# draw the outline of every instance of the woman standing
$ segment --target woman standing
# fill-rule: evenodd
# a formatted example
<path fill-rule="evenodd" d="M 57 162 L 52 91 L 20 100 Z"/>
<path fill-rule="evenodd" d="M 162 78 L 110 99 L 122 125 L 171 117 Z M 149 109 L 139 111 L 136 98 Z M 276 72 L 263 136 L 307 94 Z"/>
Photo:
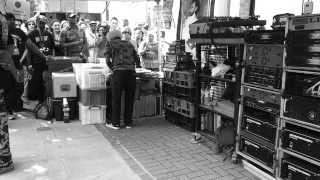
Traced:
<path fill-rule="evenodd" d="M 61 47 L 60 42 L 60 31 L 61 33 L 60 26 L 60 22 L 58 20 L 54 20 L 51 26 L 53 39 L 54 39 L 54 44 L 55 56 L 62 56 L 64 55 L 63 50 Z"/>

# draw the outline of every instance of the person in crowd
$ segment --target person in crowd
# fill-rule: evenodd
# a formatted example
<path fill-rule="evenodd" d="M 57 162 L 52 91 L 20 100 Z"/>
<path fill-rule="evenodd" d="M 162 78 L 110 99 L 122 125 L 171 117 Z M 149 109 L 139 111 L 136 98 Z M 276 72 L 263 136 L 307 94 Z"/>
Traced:
<path fill-rule="evenodd" d="M 80 21 L 78 25 L 80 29 L 84 30 L 85 31 L 86 31 L 88 27 L 85 21 Z"/>
<path fill-rule="evenodd" d="M 110 32 L 116 30 L 120 30 L 119 23 L 118 19 L 116 17 L 112 17 L 111 21 L 110 22 Z"/>
<path fill-rule="evenodd" d="M 26 24 L 27 34 L 28 34 L 34 30 L 36 29 L 36 22 L 35 18 L 31 18 L 27 20 Z"/>
<path fill-rule="evenodd" d="M 60 27 L 60 31 L 62 32 L 64 30 L 68 29 L 70 26 L 68 21 L 64 20 L 62 22 L 61 20 Z"/>
<path fill-rule="evenodd" d="M 19 79 L 14 63 L 11 57 L 11 55 L 14 43 L 12 38 L 8 35 L 8 26 L 7 21 L 4 15 L 0 12 L 0 24 L 1 28 L 0 35 L 0 174 L 5 173 L 14 169 L 14 166 L 10 149 L 9 138 L 8 118 L 7 117 L 6 100 L 7 93 L 11 91 L 14 87 L 14 83 Z"/>
<path fill-rule="evenodd" d="M 135 40 L 137 44 L 137 48 L 139 48 L 141 43 L 142 43 L 144 39 L 143 40 L 144 35 L 143 31 L 140 29 L 136 29 L 135 32 Z"/>
<path fill-rule="evenodd" d="M 15 22 L 15 27 L 18 29 L 20 29 L 22 24 L 22 21 L 18 19 L 16 19 Z"/>
<path fill-rule="evenodd" d="M 132 125 L 132 117 L 134 101 L 135 88 L 136 84 L 135 67 L 140 67 L 140 62 L 139 57 L 134 47 L 131 43 L 127 41 L 121 40 L 121 32 L 117 30 L 108 32 L 107 37 L 108 42 L 106 45 L 106 50 L 105 54 L 106 58 L 106 62 L 108 66 L 113 72 L 111 83 L 112 99 L 112 123 L 107 123 L 106 126 L 115 129 L 120 129 L 120 121 L 121 99 L 122 91 L 126 92 L 125 93 L 125 100 L 124 121 L 126 128 L 130 128 Z"/>
<path fill-rule="evenodd" d="M 86 31 L 86 35 L 88 43 L 89 52 L 89 56 L 93 58 L 96 56 L 96 45 L 97 37 L 96 35 L 97 23 L 96 21 L 92 21 L 89 23 L 89 27 L 91 27 Z"/>
<path fill-rule="evenodd" d="M 55 47 L 54 45 L 55 55 L 58 56 L 63 56 L 64 54 L 63 50 L 60 45 L 60 31 L 61 33 L 60 26 L 60 22 L 58 20 L 54 20 L 52 23 L 51 27 L 52 31 L 53 39 L 54 39 L 54 43 Z"/>
<path fill-rule="evenodd" d="M 188 17 L 185 21 L 185 23 L 184 27 L 182 31 L 182 39 L 184 39 L 186 44 L 185 45 L 186 52 L 188 52 L 192 53 L 193 57 L 197 56 L 196 55 L 196 49 L 194 44 L 190 42 L 189 25 L 197 21 L 198 20 L 198 16 L 197 15 L 200 9 L 200 1 L 198 0 L 192 0 L 190 8 L 187 10 L 186 15 Z"/>
<path fill-rule="evenodd" d="M 45 30 L 45 26 L 47 22 L 46 16 L 39 15 L 36 20 L 37 24 L 37 28 L 28 35 L 27 46 L 28 50 L 30 54 L 31 60 L 29 67 L 29 69 L 32 69 L 32 78 L 29 85 L 28 90 L 28 96 L 29 100 L 37 100 L 41 103 L 44 102 L 46 93 L 45 82 L 47 81 L 48 75 L 46 62 L 47 56 L 54 55 L 54 41 L 51 33 Z"/>
<path fill-rule="evenodd" d="M 154 34 L 151 32 L 148 33 L 148 38 L 146 41 L 142 42 L 140 46 L 139 47 L 139 54 L 142 60 L 142 65 L 143 63 L 144 68 L 155 70 L 159 67 L 158 66 L 152 64 L 158 59 L 158 43 L 154 41 Z"/>
<path fill-rule="evenodd" d="M 137 46 L 137 42 L 131 38 L 132 32 L 131 34 L 131 29 L 129 27 L 125 27 L 127 28 L 124 28 L 122 32 L 123 37 L 123 41 L 124 40 L 131 42 L 134 47 L 136 51 L 138 51 Z"/>
<path fill-rule="evenodd" d="M 62 30 L 60 34 L 60 41 L 61 47 L 65 49 L 65 55 L 68 56 L 88 57 L 89 56 L 87 40 L 85 33 L 85 31 L 80 29 L 77 25 L 77 20 L 78 16 L 76 14 L 72 13 L 68 16 L 69 26 L 68 28 Z"/>
<path fill-rule="evenodd" d="M 13 42 L 13 46 L 12 59 L 14 62 L 15 68 L 20 71 L 18 72 L 22 74 L 23 74 L 22 68 L 24 61 L 25 56 L 23 56 L 23 54 L 25 50 L 27 38 L 26 34 L 19 28 L 16 28 L 15 20 L 15 16 L 10 13 L 5 14 L 8 23 L 9 33 L 10 38 L 12 38 Z M 17 115 L 13 112 L 18 112 L 22 110 L 23 106 L 23 102 L 22 102 L 21 98 L 24 88 L 23 80 L 19 81 L 14 84 L 16 88 L 15 88 L 11 91 L 8 93 L 8 105 L 9 119 L 15 119 Z"/>
<path fill-rule="evenodd" d="M 97 58 L 104 58 L 105 46 L 106 46 L 107 38 L 106 39 L 107 30 L 106 26 L 104 26 L 100 25 L 97 29 L 98 29 L 97 42 L 96 41 L 97 53 Z"/>

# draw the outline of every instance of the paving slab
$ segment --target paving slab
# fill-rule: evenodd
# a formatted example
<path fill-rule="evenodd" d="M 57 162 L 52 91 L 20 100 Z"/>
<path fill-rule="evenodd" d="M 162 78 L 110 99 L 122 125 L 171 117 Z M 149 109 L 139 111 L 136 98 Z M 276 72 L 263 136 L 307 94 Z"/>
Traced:
<path fill-rule="evenodd" d="M 127 154 L 132 160 L 129 166 L 140 166 L 149 176 L 143 176 L 143 179 L 200 179 L 222 179 L 229 180 L 242 178 L 249 180 L 255 180 L 256 178 L 239 165 L 235 165 L 229 160 L 223 162 L 224 156 L 222 155 L 215 155 L 212 150 L 216 148 L 214 143 L 207 142 L 199 144 L 192 144 L 190 141 L 192 137 L 192 133 L 168 122 L 162 118 L 146 118 L 143 120 L 135 121 L 133 128 L 129 129 L 112 130 L 104 126 L 98 125 L 96 127 L 114 147 L 117 151 L 125 151 Z M 247 172 L 245 173 L 238 173 L 240 172 Z"/>
<path fill-rule="evenodd" d="M 132 180 L 137 180 L 141 179 L 138 174 L 133 171 L 121 156 L 93 125 L 82 126 L 79 121 L 72 121 L 71 123 L 55 122 L 51 124 L 46 121 L 33 119 L 32 114 L 24 113 L 25 118 L 9 121 L 10 135 L 10 144 L 14 162 L 15 170 L 0 176 L 0 180 L 121 180 L 125 179 Z"/>

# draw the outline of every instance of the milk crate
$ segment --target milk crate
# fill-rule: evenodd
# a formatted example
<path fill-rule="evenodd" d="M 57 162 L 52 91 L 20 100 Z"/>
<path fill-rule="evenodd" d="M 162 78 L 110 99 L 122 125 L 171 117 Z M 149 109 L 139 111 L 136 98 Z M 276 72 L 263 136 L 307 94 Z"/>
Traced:
<path fill-rule="evenodd" d="M 79 104 L 79 118 L 82 124 L 82 125 L 93 124 L 102 124 L 106 122 L 106 106 L 85 106 L 80 103 Z"/>
<path fill-rule="evenodd" d="M 175 98 L 175 103 L 174 107 L 175 109 L 174 111 L 180 114 L 189 118 L 195 118 L 195 104 L 185 100 L 181 99 Z"/>
<path fill-rule="evenodd" d="M 188 101 L 194 102 L 196 99 L 196 88 L 187 88 L 176 86 L 175 87 L 175 95 L 177 98 L 184 99 Z"/>
<path fill-rule="evenodd" d="M 107 91 L 103 89 L 101 90 L 80 90 L 80 102 L 85 106 L 102 105 L 106 105 L 107 101 Z"/>
<path fill-rule="evenodd" d="M 180 87 L 189 88 L 195 88 L 196 84 L 195 77 L 195 72 L 191 71 L 190 72 L 188 71 L 175 71 L 175 79 L 174 79 L 175 81 L 175 85 Z"/>
<path fill-rule="evenodd" d="M 76 81 L 81 89 L 92 90 L 106 89 L 106 83 L 109 78 L 111 74 L 111 70 L 106 66 L 108 65 L 102 64 L 85 63 L 83 64 L 73 64 L 73 68 L 76 75 Z"/>

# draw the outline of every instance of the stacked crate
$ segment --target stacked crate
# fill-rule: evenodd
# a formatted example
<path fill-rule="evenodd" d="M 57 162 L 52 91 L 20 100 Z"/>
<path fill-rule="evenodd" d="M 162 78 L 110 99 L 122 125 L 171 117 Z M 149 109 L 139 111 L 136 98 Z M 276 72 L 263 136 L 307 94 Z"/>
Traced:
<path fill-rule="evenodd" d="M 194 130 L 195 116 L 195 106 L 194 102 L 195 96 L 195 71 L 165 71 L 165 75 L 163 85 L 164 107 L 166 111 L 166 119 L 176 124 L 181 125 L 186 128 L 192 131 Z"/>
<path fill-rule="evenodd" d="M 77 75 L 77 80 L 79 87 L 80 96 L 79 107 L 79 118 L 83 125 L 88 124 L 94 124 L 105 123 L 106 119 L 107 90 L 106 82 L 109 74 L 109 71 L 106 65 L 100 64 L 84 64 L 78 67 L 74 67 L 75 71 Z"/>

